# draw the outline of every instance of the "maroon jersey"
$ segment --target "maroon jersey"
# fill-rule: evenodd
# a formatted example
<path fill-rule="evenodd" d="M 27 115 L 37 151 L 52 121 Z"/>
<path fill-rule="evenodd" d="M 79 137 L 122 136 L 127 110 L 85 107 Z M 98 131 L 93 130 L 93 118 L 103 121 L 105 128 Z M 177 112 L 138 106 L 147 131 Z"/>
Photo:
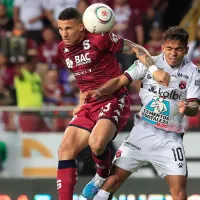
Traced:
<path fill-rule="evenodd" d="M 123 47 L 123 39 L 119 38 L 113 33 L 107 33 L 103 35 L 87 33 L 83 41 L 77 45 L 71 46 L 66 46 L 63 41 L 59 45 L 59 50 L 61 54 L 65 60 L 67 67 L 73 72 L 75 76 L 80 89 L 83 92 L 90 90 L 93 90 L 99 87 L 112 78 L 117 77 L 122 73 L 114 54 L 116 52 L 121 52 Z M 120 93 L 126 90 L 125 89 L 121 89 Z"/>

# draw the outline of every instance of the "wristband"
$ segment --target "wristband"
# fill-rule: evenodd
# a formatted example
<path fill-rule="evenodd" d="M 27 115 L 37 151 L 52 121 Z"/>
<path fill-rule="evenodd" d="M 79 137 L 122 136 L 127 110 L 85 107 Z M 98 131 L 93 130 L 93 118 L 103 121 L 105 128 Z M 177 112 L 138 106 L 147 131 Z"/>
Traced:
<path fill-rule="evenodd" d="M 151 74 L 152 76 L 154 72 L 158 70 L 159 69 L 155 66 L 157 65 L 153 65 L 149 67 L 149 70 Z"/>

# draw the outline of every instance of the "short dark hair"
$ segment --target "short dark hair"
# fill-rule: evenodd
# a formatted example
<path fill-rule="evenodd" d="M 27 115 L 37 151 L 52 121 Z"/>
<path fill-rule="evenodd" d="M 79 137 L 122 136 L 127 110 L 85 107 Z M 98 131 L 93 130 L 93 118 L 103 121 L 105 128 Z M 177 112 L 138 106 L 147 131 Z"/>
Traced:
<path fill-rule="evenodd" d="M 81 22 L 82 22 L 82 15 L 77 9 L 72 7 L 67 7 L 69 8 L 66 8 L 62 11 L 60 13 L 58 17 L 59 20 L 69 20 L 73 19 L 78 20 Z"/>
<path fill-rule="evenodd" d="M 174 26 L 170 28 L 166 31 L 165 32 L 163 36 L 163 42 L 165 42 L 167 40 L 178 40 L 180 41 L 187 46 L 188 42 L 189 36 L 188 32 L 184 29 L 180 27 L 176 26 Z"/>

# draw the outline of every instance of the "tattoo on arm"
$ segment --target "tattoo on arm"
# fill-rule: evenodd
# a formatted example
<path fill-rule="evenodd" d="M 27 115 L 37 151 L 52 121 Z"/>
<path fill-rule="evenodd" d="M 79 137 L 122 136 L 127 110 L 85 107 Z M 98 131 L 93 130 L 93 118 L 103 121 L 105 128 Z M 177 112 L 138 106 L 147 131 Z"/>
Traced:
<path fill-rule="evenodd" d="M 138 51 L 138 56 L 141 56 L 146 54 L 144 50 L 139 47 L 136 47 Z"/>
<path fill-rule="evenodd" d="M 148 55 L 146 55 L 145 58 L 146 59 L 145 66 L 148 68 L 153 65 L 154 65 L 154 62 L 152 58 Z"/>
<path fill-rule="evenodd" d="M 147 50 L 141 46 L 128 40 L 124 39 L 123 53 L 131 55 L 132 54 L 136 54 L 137 58 L 148 68 L 153 65 L 155 64 L 151 56 Z"/>
<path fill-rule="evenodd" d="M 124 53 L 130 54 L 128 53 L 132 54 L 132 49 L 134 45 L 134 44 L 137 45 L 135 43 L 131 43 L 131 42 L 125 39 L 124 38 L 123 52 Z"/>

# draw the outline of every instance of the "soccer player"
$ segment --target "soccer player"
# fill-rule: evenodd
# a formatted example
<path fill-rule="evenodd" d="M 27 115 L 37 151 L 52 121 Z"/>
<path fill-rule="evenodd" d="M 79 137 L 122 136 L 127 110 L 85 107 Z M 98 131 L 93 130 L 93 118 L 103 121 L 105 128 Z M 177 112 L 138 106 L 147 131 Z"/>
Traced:
<path fill-rule="evenodd" d="M 119 130 L 124 126 L 129 115 L 129 98 L 125 87 L 119 89 L 110 97 L 106 96 L 98 99 L 90 99 L 85 105 L 82 97 L 82 93 L 87 91 L 96 89 L 112 78 L 118 77 L 121 73 L 120 68 L 114 55 L 115 52 L 120 52 L 134 54 L 135 52 L 139 59 L 141 59 L 150 70 L 153 76 L 159 83 L 167 85 L 169 81 L 170 77 L 168 73 L 157 69 L 153 62 L 152 58 L 145 52 L 143 48 L 125 39 L 120 39 L 112 33 L 101 35 L 91 34 L 86 31 L 82 22 L 82 14 L 74 8 L 65 8 L 60 14 L 58 18 L 58 28 L 63 40 L 59 45 L 59 52 L 65 60 L 67 66 L 74 74 L 80 90 L 80 102 L 78 106 L 74 111 L 74 116 L 67 127 L 58 151 L 58 156 L 59 160 L 57 174 L 57 185 L 59 196 L 59 200 L 72 200 L 73 192 L 77 177 L 77 173 L 75 161 L 76 156 L 85 148 L 89 145 L 92 151 L 92 157 L 98 167 L 94 180 L 87 186 L 85 194 L 88 195 L 88 192 L 97 191 L 108 175 L 110 167 L 110 151 L 107 147 L 108 142 L 114 138 Z"/>
<path fill-rule="evenodd" d="M 157 84 L 153 79 L 149 71 L 141 62 L 137 61 L 122 75 L 107 82 L 98 89 L 84 93 L 86 99 L 95 98 L 99 98 L 106 95 L 111 95 L 131 82 L 142 78 L 142 87 L 139 92 L 143 105 L 139 113 L 135 115 L 135 124 L 129 136 L 124 141 L 118 150 L 113 161 L 113 166 L 111 174 L 105 182 L 93 200 L 105 200 L 112 199 L 112 196 L 121 185 L 132 173 L 137 171 L 141 167 L 148 162 L 152 164 L 160 176 L 164 178 L 168 183 L 173 200 L 187 200 L 186 190 L 187 174 L 187 167 L 182 140 L 184 132 L 182 120 L 183 116 L 195 116 L 198 112 L 200 100 L 200 72 L 194 64 L 184 56 L 189 52 L 187 46 L 189 35 L 184 29 L 177 27 L 172 27 L 163 34 L 162 53 L 154 58 L 156 65 L 161 69 L 169 73 L 171 77 L 168 87 Z"/>

